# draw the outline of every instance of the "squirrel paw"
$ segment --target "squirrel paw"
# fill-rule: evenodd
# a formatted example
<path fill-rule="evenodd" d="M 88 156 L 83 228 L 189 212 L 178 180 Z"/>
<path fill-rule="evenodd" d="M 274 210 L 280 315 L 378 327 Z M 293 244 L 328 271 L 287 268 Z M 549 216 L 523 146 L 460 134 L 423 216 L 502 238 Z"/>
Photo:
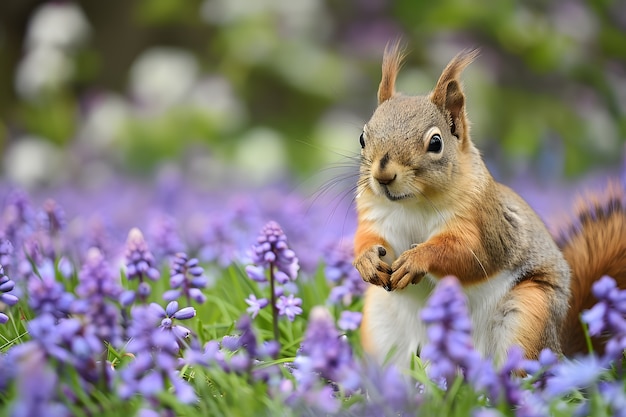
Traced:
<path fill-rule="evenodd" d="M 404 288 L 411 284 L 418 284 L 427 272 L 419 262 L 419 255 L 412 250 L 408 250 L 401 255 L 392 265 L 392 272 L 390 281 L 392 290 L 399 290 Z"/>
<path fill-rule="evenodd" d="M 368 282 L 374 285 L 381 286 L 388 291 L 391 291 L 390 281 L 391 269 L 389 265 L 381 259 L 386 255 L 387 251 L 383 246 L 378 245 L 370 248 L 357 257 L 354 263 L 355 268 L 357 269 L 364 281 Z"/>

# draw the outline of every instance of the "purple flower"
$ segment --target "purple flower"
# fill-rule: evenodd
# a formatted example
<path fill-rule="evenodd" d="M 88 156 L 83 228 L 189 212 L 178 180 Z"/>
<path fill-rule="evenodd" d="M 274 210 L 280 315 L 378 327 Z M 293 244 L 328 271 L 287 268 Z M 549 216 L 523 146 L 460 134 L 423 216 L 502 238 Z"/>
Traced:
<path fill-rule="evenodd" d="M 607 369 L 599 358 L 592 354 L 581 357 L 575 360 L 566 360 L 555 365 L 551 370 L 552 376 L 547 379 L 546 386 L 544 391 L 548 398 L 554 398 L 559 397 L 574 390 L 587 388 L 597 383 L 601 375 L 607 371 Z"/>
<path fill-rule="evenodd" d="M 593 284 L 592 289 L 593 294 L 598 301 L 591 309 L 582 313 L 582 320 L 589 326 L 589 333 L 593 336 L 600 336 L 606 334 L 610 335 L 605 350 L 604 361 L 609 361 L 621 359 L 626 346 L 626 290 L 619 289 L 614 279 L 608 276 L 604 276 Z"/>
<path fill-rule="evenodd" d="M 346 240 L 343 240 L 329 248 L 325 251 L 325 261 L 326 259 L 325 273 L 327 280 L 335 284 L 330 293 L 329 300 L 334 304 L 342 304 L 346 306 L 350 305 L 354 299 L 363 295 L 367 285 L 360 276 L 352 264 L 353 252 L 353 246 Z"/>
<path fill-rule="evenodd" d="M 134 228 L 129 231 L 127 240 L 125 257 L 126 261 L 126 274 L 128 280 L 138 279 L 140 283 L 137 292 L 137 294 L 142 301 L 145 301 L 150 293 L 150 288 L 145 279 L 149 279 L 155 281 L 159 279 L 159 272 L 155 267 L 155 261 L 153 255 L 149 250 L 145 241 L 143 235 L 139 229 Z"/>
<path fill-rule="evenodd" d="M 614 417 L 626 417 L 626 394 L 624 390 L 624 386 L 623 381 L 618 381 L 614 382 L 601 382 L 599 385 L 599 391 L 605 403 L 609 406 L 611 411 L 610 414 Z"/>
<path fill-rule="evenodd" d="M 474 365 L 480 362 L 480 356 L 474 348 L 471 335 L 472 327 L 468 312 L 467 303 L 460 284 L 456 278 L 450 276 L 441 279 L 432 294 L 421 314 L 422 319 L 428 326 L 428 342 L 421 350 L 421 358 L 429 363 L 428 368 L 428 375 L 435 381 L 442 379 L 446 380 L 449 387 L 458 374 L 459 369 L 467 372 Z"/>
<path fill-rule="evenodd" d="M 190 403 L 196 400 L 195 394 L 187 382 L 182 379 L 177 369 L 179 364 L 178 355 L 180 350 L 179 343 L 182 337 L 189 336 L 189 329 L 174 324 L 174 320 L 184 320 L 194 316 L 195 310 L 188 308 L 179 309 L 176 301 L 169 303 L 166 309 L 156 304 L 134 306 L 131 310 L 131 323 L 128 330 L 128 335 L 131 339 L 127 346 L 127 350 L 136 354 L 135 359 L 120 371 L 120 383 L 118 387 L 118 392 L 121 397 L 126 399 L 137 393 L 153 401 L 158 401 L 159 394 L 165 390 L 168 382 L 181 402 Z"/>
<path fill-rule="evenodd" d="M 113 274 L 98 248 L 91 248 L 87 254 L 86 259 L 78 276 L 79 282 L 74 292 L 81 298 L 75 303 L 75 310 L 83 314 L 87 321 L 93 325 L 98 336 L 102 340 L 110 343 L 114 346 L 119 346 L 122 339 L 122 329 L 120 325 L 121 315 L 115 303 L 118 299 L 122 291 L 119 281 Z"/>
<path fill-rule="evenodd" d="M 12 242 L 12 243 L 20 248 L 26 235 L 30 235 L 34 229 L 34 221 L 35 217 L 33 209 L 28 196 L 23 190 L 12 190 L 7 197 L 7 203 L 2 214 L 1 220 L 4 236 Z"/>
<path fill-rule="evenodd" d="M 7 306 L 11 306 L 15 305 L 19 301 L 18 297 L 11 293 L 15 287 L 15 283 L 5 275 L 2 265 L 0 265 L 0 304 L 6 304 Z M 0 324 L 5 324 L 10 318 L 4 313 L 0 312 Z"/>
<path fill-rule="evenodd" d="M 51 314 L 58 318 L 67 317 L 72 311 L 74 304 L 75 298 L 72 293 L 66 292 L 64 285 L 60 282 L 56 280 L 54 268 L 51 261 L 46 261 L 37 269 L 36 273 L 30 273 L 27 277 L 27 284 L 28 304 L 38 315 L 47 314 Z"/>
<path fill-rule="evenodd" d="M 299 269 L 298 260 L 294 252 L 288 247 L 287 238 L 278 224 L 274 220 L 266 224 L 252 249 L 250 254 L 252 261 L 257 267 L 261 267 L 270 271 L 270 274 L 275 274 L 277 281 L 281 283 L 285 283 L 290 280 L 295 280 Z M 251 277 L 256 281 L 258 277 Z"/>
<path fill-rule="evenodd" d="M 57 373 L 50 367 L 45 354 L 35 343 L 26 343 L 15 347 L 10 353 L 15 373 L 16 390 L 19 394 L 11 406 L 10 416 L 20 417 L 35 416 L 68 417 L 72 414 L 62 402 L 58 400 L 57 395 L 59 380 Z"/>
<path fill-rule="evenodd" d="M 224 268 L 230 265 L 234 261 L 238 259 L 243 260 L 241 255 L 245 252 L 245 247 L 252 224 L 256 224 L 256 213 L 249 211 L 256 206 L 256 202 L 247 201 L 241 204 L 229 202 L 227 209 L 221 209 L 218 213 L 214 213 L 207 219 L 207 223 L 203 228 L 203 233 L 200 239 L 202 245 L 199 256 L 204 260 L 211 262 L 216 262 L 219 266 Z"/>
<path fill-rule="evenodd" d="M 302 307 L 301 309 L 302 299 L 295 297 L 292 293 L 288 296 L 281 295 L 278 299 L 276 305 L 279 315 L 287 316 L 290 321 L 294 321 L 296 315 L 302 314 Z"/>
<path fill-rule="evenodd" d="M 103 363 L 100 356 L 105 349 L 105 344 L 97 336 L 95 327 L 87 323 L 82 322 L 79 318 L 72 318 L 58 319 L 50 314 L 43 314 L 30 321 L 27 326 L 32 342 L 38 346 L 41 351 L 45 352 L 46 356 L 53 359 L 71 369 L 76 370 L 83 382 L 94 384 L 102 381 L 109 387 L 111 380 L 107 364 Z M 99 362 L 104 366 L 98 366 Z"/>
<path fill-rule="evenodd" d="M 370 364 L 366 369 L 362 379 L 362 387 L 368 394 L 368 400 L 362 405 L 362 409 L 354 409 L 355 415 L 376 416 L 390 415 L 399 416 L 405 416 L 414 415 L 420 404 L 420 396 L 413 383 L 394 366 L 382 367 L 375 364 Z"/>
<path fill-rule="evenodd" d="M 57 234 L 64 229 L 66 224 L 65 213 L 61 207 L 52 199 L 48 199 L 44 202 L 42 210 L 38 215 L 40 227 L 47 233 L 52 236 Z"/>
<path fill-rule="evenodd" d="M 316 307 L 310 312 L 309 322 L 300 351 L 295 361 L 296 369 L 294 373 L 295 378 L 305 389 L 314 382 L 315 374 L 319 374 L 323 378 L 336 382 L 349 392 L 358 389 L 360 382 L 359 368 L 353 357 L 351 349 L 346 339 L 341 337 L 334 325 L 332 318 L 327 310 L 322 307 Z"/>
<path fill-rule="evenodd" d="M 183 253 L 178 253 L 171 259 L 170 280 L 170 285 L 173 289 L 166 292 L 163 296 L 165 300 L 170 301 L 174 300 L 182 296 L 186 298 L 188 304 L 191 304 L 191 299 L 200 304 L 206 302 L 206 296 L 201 292 L 207 285 L 208 281 L 204 274 L 204 269 L 199 264 L 198 260 L 194 258 L 188 259 L 187 255 Z"/>
<path fill-rule="evenodd" d="M 7 273 L 10 265 L 12 265 L 13 257 L 12 258 L 13 252 L 13 246 L 11 242 L 7 239 L 0 237 L 0 265 L 4 266 L 5 273 Z"/>
<path fill-rule="evenodd" d="M 126 255 L 127 279 L 133 279 L 138 278 L 141 280 L 144 278 L 148 278 L 154 281 L 158 280 L 159 276 L 159 272 L 155 267 L 155 261 L 153 255 L 149 250 L 145 241 L 143 235 L 139 229 L 133 227 L 128 234 L 126 250 Z"/>
<path fill-rule="evenodd" d="M 339 328 L 345 331 L 352 331 L 356 330 L 360 326 L 362 319 L 362 313 L 349 311 L 345 310 L 347 311 L 342 311 L 339 319 L 338 324 Z"/>
<path fill-rule="evenodd" d="M 249 306 L 246 311 L 254 318 L 259 314 L 260 310 L 267 306 L 269 302 L 266 298 L 257 299 L 254 294 L 250 294 L 248 298 L 244 300 Z"/>
<path fill-rule="evenodd" d="M 160 328 L 166 331 L 173 333 L 177 341 L 182 344 L 188 338 L 191 333 L 189 329 L 176 323 L 177 320 L 187 320 L 195 317 L 196 313 L 195 309 L 192 307 L 178 308 L 179 306 L 177 301 L 170 301 L 164 310 L 159 304 L 153 303 L 150 304 L 150 308 L 154 310 L 161 319 Z"/>
<path fill-rule="evenodd" d="M 291 294 L 285 296 L 285 291 L 294 292 L 298 290 L 293 282 L 296 278 L 299 268 L 298 260 L 295 254 L 288 246 L 285 234 L 276 222 L 271 221 L 265 225 L 251 250 L 250 255 L 254 265 L 247 266 L 246 271 L 251 279 L 262 284 L 269 282 L 270 292 L 270 303 L 272 310 L 274 340 L 279 340 L 278 316 L 282 315 L 293 321 L 296 315 L 302 314 L 302 300 Z M 256 316 L 262 306 L 255 298 L 247 300 L 250 307 L 248 311 Z"/>
<path fill-rule="evenodd" d="M 178 234 L 175 219 L 163 213 L 159 213 L 157 216 L 153 216 L 149 225 L 148 234 L 155 246 L 156 255 L 161 258 L 168 256 L 172 256 L 180 252 L 183 252 L 185 248 L 183 242 Z"/>

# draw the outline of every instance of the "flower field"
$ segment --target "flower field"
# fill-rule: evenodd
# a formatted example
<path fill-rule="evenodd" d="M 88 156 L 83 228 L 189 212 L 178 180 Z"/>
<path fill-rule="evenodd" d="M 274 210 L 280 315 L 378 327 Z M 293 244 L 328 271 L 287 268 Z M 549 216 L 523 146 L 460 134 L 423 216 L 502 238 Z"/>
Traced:
<path fill-rule="evenodd" d="M 474 350 L 464 295 L 455 277 L 442 279 L 421 317 L 429 326 L 430 345 L 424 346 L 411 371 L 371 364 L 360 351 L 358 330 L 364 285 L 351 264 L 352 211 L 345 203 L 303 198 L 280 187 L 234 193 L 227 198 L 170 182 L 154 189 L 125 184 L 89 198 L 57 189 L 58 201 L 8 187 L 1 211 L 0 273 L 0 414 L 10 416 L 101 416 L 290 415 L 470 415 L 475 416 L 624 415 L 626 398 L 622 366 L 623 351 L 626 346 L 626 292 L 618 290 L 608 276 L 599 281 L 593 289 L 600 302 L 583 316 L 591 334 L 611 334 L 606 353 L 562 360 L 546 350 L 537 361 L 524 360 L 514 349 L 499 368 Z M 123 204 L 106 204 L 115 195 Z M 76 211 L 66 213 L 63 202 Z"/>
<path fill-rule="evenodd" d="M 357 221 L 353 201 L 358 174 L 358 136 L 375 105 L 382 52 L 388 42 L 402 38 L 409 52 L 397 88 L 410 95 L 429 92 L 446 62 L 464 48 L 481 48 L 481 57 L 463 74 L 473 137 L 495 178 L 519 192 L 556 233 L 577 191 L 605 186 L 607 175 L 626 183 L 624 144 L 626 125 L 625 9 L 621 2 L 598 4 L 576 0 L 545 2 L 504 2 L 480 8 L 461 0 L 431 2 L 363 0 L 340 2 L 317 0 L 76 1 L 0 2 L 0 417 L 338 416 L 626 416 L 626 384 L 623 355 L 626 344 L 626 294 L 605 276 L 593 288 L 599 303 L 581 317 L 591 335 L 607 336 L 606 351 L 566 359 L 544 350 L 537 361 L 526 360 L 514 349 L 499 366 L 475 351 L 465 297 L 455 277 L 442 278 L 422 314 L 430 339 L 407 370 L 373 363 L 362 353 L 359 331 L 365 284 L 353 267 L 352 239 Z"/>

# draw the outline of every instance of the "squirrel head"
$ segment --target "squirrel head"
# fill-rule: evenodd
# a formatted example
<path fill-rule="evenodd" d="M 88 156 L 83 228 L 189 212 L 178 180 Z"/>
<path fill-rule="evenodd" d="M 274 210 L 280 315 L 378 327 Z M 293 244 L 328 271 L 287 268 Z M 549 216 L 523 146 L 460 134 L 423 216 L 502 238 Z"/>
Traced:
<path fill-rule="evenodd" d="M 432 92 L 424 96 L 406 96 L 395 92 L 395 81 L 404 56 L 398 42 L 385 49 L 382 67 L 382 78 L 378 92 L 378 106 L 371 118 L 365 125 L 360 139 L 361 147 L 361 190 L 368 189 L 376 195 L 383 196 L 393 201 L 433 196 L 463 182 L 462 177 L 472 163 L 473 155 L 478 155 L 469 136 L 469 125 L 465 112 L 465 98 L 459 77 L 463 69 L 479 55 L 477 50 L 460 52 L 445 68 Z"/>

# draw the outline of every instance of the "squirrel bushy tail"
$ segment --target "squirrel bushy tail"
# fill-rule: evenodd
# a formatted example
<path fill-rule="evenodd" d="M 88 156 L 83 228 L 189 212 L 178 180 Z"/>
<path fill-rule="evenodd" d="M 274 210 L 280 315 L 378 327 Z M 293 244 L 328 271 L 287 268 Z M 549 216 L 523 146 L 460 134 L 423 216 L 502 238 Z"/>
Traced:
<path fill-rule="evenodd" d="M 596 300 L 592 293 L 592 284 L 603 276 L 607 275 L 615 279 L 620 288 L 626 289 L 626 191 L 621 183 L 610 183 L 605 192 L 598 194 L 585 194 L 577 204 L 577 217 L 568 229 L 564 230 L 557 242 L 571 268 L 571 291 L 570 308 L 561 333 L 561 344 L 564 355 L 569 356 L 588 351 L 580 320 L 580 314 L 594 305 Z M 592 339 L 594 351 L 602 351 L 602 340 Z"/>

